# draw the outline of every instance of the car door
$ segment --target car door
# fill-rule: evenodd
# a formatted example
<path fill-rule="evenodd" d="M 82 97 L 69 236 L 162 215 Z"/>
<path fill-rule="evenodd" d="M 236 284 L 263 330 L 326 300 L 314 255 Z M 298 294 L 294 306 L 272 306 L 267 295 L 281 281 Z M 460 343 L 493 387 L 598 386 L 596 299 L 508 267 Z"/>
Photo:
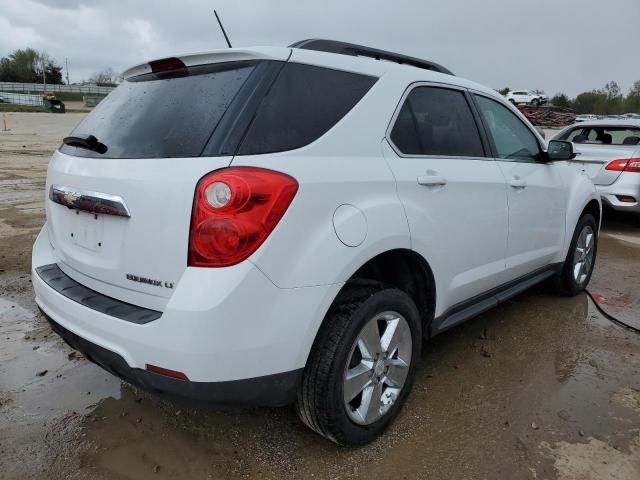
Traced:
<path fill-rule="evenodd" d="M 473 96 L 489 136 L 496 160 L 504 175 L 508 187 L 509 229 L 506 268 L 510 280 L 526 275 L 546 266 L 555 261 L 562 247 L 565 233 L 565 219 L 568 194 L 561 171 L 562 165 L 558 163 L 545 162 L 541 142 L 531 127 L 504 104 L 481 94 L 474 94 Z"/>
<path fill-rule="evenodd" d="M 470 104 L 466 90 L 426 84 L 416 84 L 406 92 L 390 125 L 383 147 L 385 157 L 397 181 L 398 194 L 404 206 L 411 233 L 412 248 L 423 256 L 431 264 L 436 282 L 437 294 L 436 317 L 450 307 L 501 284 L 504 280 L 508 219 L 506 187 L 503 176 L 496 162 L 489 157 Z"/>

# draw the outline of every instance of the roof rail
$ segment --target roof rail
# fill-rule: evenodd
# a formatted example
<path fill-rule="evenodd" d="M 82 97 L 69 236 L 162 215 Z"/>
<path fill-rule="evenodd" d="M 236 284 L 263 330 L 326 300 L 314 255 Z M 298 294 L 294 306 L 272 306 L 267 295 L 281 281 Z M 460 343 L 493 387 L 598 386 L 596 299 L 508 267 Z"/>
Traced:
<path fill-rule="evenodd" d="M 429 61 L 396 53 L 359 45 L 338 41 L 322 39 L 307 39 L 295 43 L 289 46 L 291 48 L 297 48 L 334 53 L 346 55 L 367 57 L 379 60 L 385 60 L 401 64 L 406 64 L 416 67 L 451 75 L 455 75 L 450 70 L 436 63 Z"/>

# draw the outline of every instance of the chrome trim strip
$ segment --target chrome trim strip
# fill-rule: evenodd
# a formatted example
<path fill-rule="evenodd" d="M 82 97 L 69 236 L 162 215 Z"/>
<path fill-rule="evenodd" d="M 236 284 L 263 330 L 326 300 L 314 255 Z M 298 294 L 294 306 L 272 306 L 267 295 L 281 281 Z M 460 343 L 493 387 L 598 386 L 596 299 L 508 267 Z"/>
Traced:
<path fill-rule="evenodd" d="M 49 192 L 49 199 L 55 203 L 59 204 L 68 208 L 85 211 L 97 214 L 105 214 L 130 218 L 130 212 L 123 199 L 119 196 L 95 192 L 78 190 L 63 186 L 57 185 L 51 185 Z"/>

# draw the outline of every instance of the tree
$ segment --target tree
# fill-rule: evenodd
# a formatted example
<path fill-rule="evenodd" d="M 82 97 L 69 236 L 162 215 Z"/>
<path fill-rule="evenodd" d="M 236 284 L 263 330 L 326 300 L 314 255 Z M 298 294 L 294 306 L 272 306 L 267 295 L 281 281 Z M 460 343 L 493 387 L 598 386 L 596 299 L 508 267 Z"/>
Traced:
<path fill-rule="evenodd" d="M 14 51 L 7 57 L 2 59 L 1 63 L 2 67 L 0 71 L 0 80 L 5 81 L 22 82 L 26 83 L 33 82 L 35 77 L 39 53 L 33 49 L 29 48 L 25 49 L 19 49 Z"/>
<path fill-rule="evenodd" d="M 95 84 L 101 86 L 116 86 L 118 81 L 119 77 L 116 73 L 111 67 L 106 69 L 95 73 L 89 78 L 89 83 Z"/>
<path fill-rule="evenodd" d="M 557 107 L 566 108 L 571 108 L 572 104 L 571 100 L 569 98 L 566 94 L 562 93 L 558 93 L 553 97 L 551 99 L 551 104 Z"/>
<path fill-rule="evenodd" d="M 16 50 L 7 57 L 0 59 L 0 81 L 8 81 L 26 83 L 43 83 L 43 71 L 46 83 L 62 84 L 62 67 L 58 65 L 44 52 L 39 52 L 30 48 Z"/>
<path fill-rule="evenodd" d="M 504 96 L 505 96 L 511 91 L 509 87 L 506 87 L 504 88 L 496 91 L 499 93 Z"/>
<path fill-rule="evenodd" d="M 612 81 L 606 84 L 604 89 L 609 98 L 615 98 L 622 97 L 621 91 L 619 85 L 614 81 Z"/>
<path fill-rule="evenodd" d="M 606 104 L 604 108 L 606 114 L 618 114 L 623 113 L 624 107 L 624 98 L 622 94 L 619 85 L 615 81 L 611 81 L 605 85 L 604 93 L 606 93 L 607 99 Z"/>
<path fill-rule="evenodd" d="M 47 84 L 62 84 L 62 67 L 58 65 L 44 52 L 39 52 L 35 72 L 36 78 L 35 82 L 42 82 L 43 77 Z"/>
<path fill-rule="evenodd" d="M 583 92 L 577 96 L 573 103 L 573 107 L 578 114 L 604 114 L 603 107 L 606 103 L 606 94 L 601 91 L 594 90 L 590 92 Z"/>
<path fill-rule="evenodd" d="M 640 79 L 634 83 L 627 96 L 625 100 L 625 112 L 636 113 L 640 113 Z"/>

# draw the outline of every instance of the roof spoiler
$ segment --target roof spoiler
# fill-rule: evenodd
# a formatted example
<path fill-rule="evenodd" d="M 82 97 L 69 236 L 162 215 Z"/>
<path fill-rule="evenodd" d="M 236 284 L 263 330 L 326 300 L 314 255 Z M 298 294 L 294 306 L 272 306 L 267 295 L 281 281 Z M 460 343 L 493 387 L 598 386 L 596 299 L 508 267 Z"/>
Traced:
<path fill-rule="evenodd" d="M 290 48 L 274 47 L 255 47 L 253 48 L 244 48 L 224 49 L 178 55 L 154 60 L 137 65 L 126 70 L 123 74 L 123 78 L 127 79 L 139 75 L 151 73 L 155 70 L 167 69 L 172 66 L 177 69 L 182 64 L 182 68 L 206 64 L 239 61 L 266 60 L 287 61 L 291 54 Z"/>
<path fill-rule="evenodd" d="M 400 64 L 410 65 L 416 67 L 450 75 L 454 75 L 450 70 L 436 63 L 429 61 L 396 53 L 360 45 L 331 40 L 321 39 L 307 39 L 292 44 L 288 47 L 294 48 L 311 50 L 355 56 L 372 58 L 378 60 L 385 60 Z"/>

